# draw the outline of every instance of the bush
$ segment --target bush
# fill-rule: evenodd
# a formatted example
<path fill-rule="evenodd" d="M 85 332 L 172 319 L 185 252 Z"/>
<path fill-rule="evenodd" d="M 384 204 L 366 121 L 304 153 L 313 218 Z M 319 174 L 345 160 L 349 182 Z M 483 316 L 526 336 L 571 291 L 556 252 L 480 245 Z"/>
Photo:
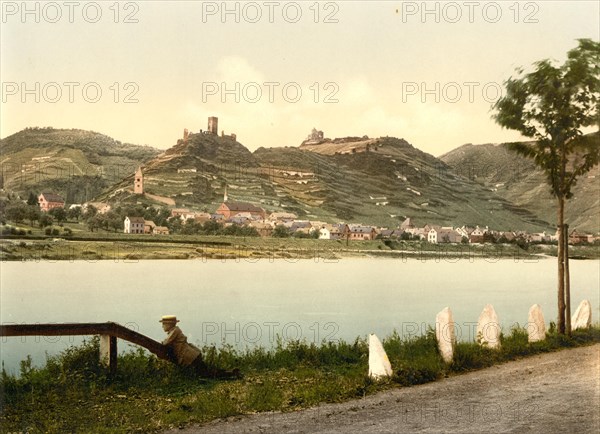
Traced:
<path fill-rule="evenodd" d="M 453 360 L 450 366 L 451 371 L 459 372 L 479 369 L 493 365 L 496 359 L 497 352 L 490 348 L 471 342 L 460 342 L 456 344 Z"/>
<path fill-rule="evenodd" d="M 393 376 L 393 381 L 405 386 L 420 384 L 436 380 L 445 371 L 445 366 L 437 348 L 437 343 L 434 330 L 430 327 L 425 335 L 404 339 L 395 331 L 390 337 L 384 340 L 383 344 L 389 357 L 393 367 L 396 369 Z"/>
<path fill-rule="evenodd" d="M 435 380 L 440 377 L 440 371 L 433 366 L 412 366 L 404 364 L 397 368 L 392 379 L 403 386 L 409 386 L 427 383 Z"/>

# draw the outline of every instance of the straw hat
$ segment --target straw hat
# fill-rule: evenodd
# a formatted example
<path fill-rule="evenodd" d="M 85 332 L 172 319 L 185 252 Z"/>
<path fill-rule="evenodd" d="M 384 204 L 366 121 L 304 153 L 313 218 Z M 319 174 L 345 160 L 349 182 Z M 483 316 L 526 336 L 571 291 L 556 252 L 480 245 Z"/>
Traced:
<path fill-rule="evenodd" d="M 179 322 L 176 317 L 175 315 L 164 315 L 159 322 L 171 322 L 175 323 Z"/>

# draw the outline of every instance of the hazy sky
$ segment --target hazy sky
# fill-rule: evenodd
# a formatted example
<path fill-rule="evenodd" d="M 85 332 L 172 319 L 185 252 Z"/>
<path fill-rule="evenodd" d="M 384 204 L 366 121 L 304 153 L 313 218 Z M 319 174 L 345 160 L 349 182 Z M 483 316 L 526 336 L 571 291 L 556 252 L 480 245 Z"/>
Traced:
<path fill-rule="evenodd" d="M 0 72 L 2 84 L 1 138 L 30 126 L 90 129 L 122 141 L 164 148 L 174 145 L 185 127 L 193 131 L 207 128 L 207 116 L 219 116 L 219 129 L 236 133 L 239 141 L 250 149 L 299 144 L 314 126 L 324 131 L 326 137 L 389 135 L 404 138 L 423 151 L 439 155 L 465 143 L 487 143 L 519 139 L 515 133 L 501 129 L 490 119 L 490 106 L 517 65 L 528 66 L 539 59 L 552 58 L 562 61 L 579 38 L 600 39 L 599 1 L 479 2 L 226 2 L 28 2 L 25 10 L 20 2 L 2 2 Z"/>

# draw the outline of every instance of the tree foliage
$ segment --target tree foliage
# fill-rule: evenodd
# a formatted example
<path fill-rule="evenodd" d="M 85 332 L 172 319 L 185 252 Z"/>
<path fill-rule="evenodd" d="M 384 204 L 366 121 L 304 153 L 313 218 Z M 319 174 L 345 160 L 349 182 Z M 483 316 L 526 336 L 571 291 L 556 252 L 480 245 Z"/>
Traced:
<path fill-rule="evenodd" d="M 291 233 L 289 229 L 283 225 L 280 224 L 275 227 L 272 233 L 272 237 L 279 238 L 287 238 L 291 236 Z"/>
<path fill-rule="evenodd" d="M 503 127 L 518 131 L 524 136 L 535 139 L 534 143 L 511 143 L 508 147 L 524 156 L 533 159 L 538 167 L 544 171 L 554 196 L 568 198 L 572 197 L 572 188 L 576 183 L 578 177 L 586 173 L 599 162 L 599 134 L 584 135 L 583 129 L 587 127 L 600 126 L 600 43 L 585 39 L 581 39 L 577 48 L 569 51 L 567 60 L 563 65 L 555 66 L 552 61 L 546 59 L 535 63 L 535 70 L 525 74 L 523 69 L 519 67 L 517 76 L 506 81 L 506 95 L 496 102 L 494 119 Z"/>
<path fill-rule="evenodd" d="M 564 221 L 566 201 L 573 196 L 572 190 L 580 176 L 584 175 L 599 162 L 600 139 L 600 43 L 587 39 L 580 39 L 577 47 L 569 51 L 564 64 L 558 65 L 547 59 L 535 63 L 533 71 L 525 73 L 523 68 L 517 69 L 517 76 L 506 80 L 506 94 L 496 102 L 494 118 L 500 126 L 520 132 L 524 136 L 535 140 L 530 143 L 509 143 L 509 149 L 533 160 L 546 176 L 551 192 L 557 199 L 557 227 L 559 231 L 558 254 L 558 329 L 560 333 L 570 332 L 570 297 L 568 263 L 567 226 Z M 599 131 L 585 135 L 585 129 L 596 127 Z"/>

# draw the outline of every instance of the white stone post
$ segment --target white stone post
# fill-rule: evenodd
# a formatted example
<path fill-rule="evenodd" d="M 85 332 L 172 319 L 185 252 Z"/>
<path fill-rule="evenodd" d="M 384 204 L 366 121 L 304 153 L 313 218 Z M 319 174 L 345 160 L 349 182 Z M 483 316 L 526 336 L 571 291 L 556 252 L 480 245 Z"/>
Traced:
<path fill-rule="evenodd" d="M 388 377 L 392 375 L 392 370 L 390 362 L 382 344 L 375 334 L 370 334 L 369 339 L 369 371 L 368 375 L 372 378 L 377 379 L 384 377 Z"/>
<path fill-rule="evenodd" d="M 453 359 L 454 346 L 456 341 L 455 332 L 455 326 L 452 313 L 449 307 L 446 307 L 436 315 L 435 324 L 436 339 L 441 356 L 446 363 L 451 363 Z"/>
<path fill-rule="evenodd" d="M 533 304 L 529 310 L 528 315 L 528 322 L 527 326 L 528 334 L 528 342 L 535 342 L 540 341 L 545 339 L 546 335 L 546 329 L 544 317 L 541 308 L 538 304 Z"/>
<path fill-rule="evenodd" d="M 587 300 L 583 300 L 579 305 L 577 309 L 572 317 L 571 322 L 571 329 L 575 330 L 583 328 L 590 328 L 592 321 L 592 311 L 590 302 Z"/>
<path fill-rule="evenodd" d="M 485 345 L 493 349 L 500 349 L 500 339 L 501 327 L 496 312 L 491 304 L 487 304 L 479 317 L 477 327 L 477 342 L 482 345 Z"/>

